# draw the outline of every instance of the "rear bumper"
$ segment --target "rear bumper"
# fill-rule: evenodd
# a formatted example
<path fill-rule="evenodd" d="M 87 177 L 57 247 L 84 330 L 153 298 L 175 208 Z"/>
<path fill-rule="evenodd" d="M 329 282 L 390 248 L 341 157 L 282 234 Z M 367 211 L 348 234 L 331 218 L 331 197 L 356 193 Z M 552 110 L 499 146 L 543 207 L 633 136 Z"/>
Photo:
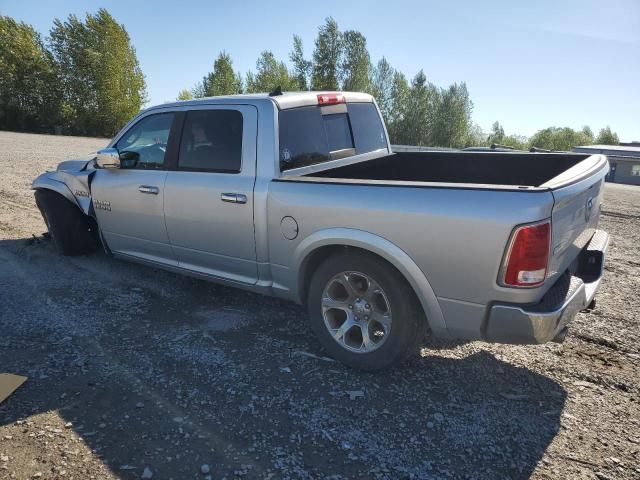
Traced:
<path fill-rule="evenodd" d="M 579 311 L 587 307 L 594 298 L 603 276 L 605 258 L 609 240 L 609 236 L 605 231 L 597 230 L 588 244 L 582 251 L 577 259 L 575 273 L 567 272 L 555 283 L 538 304 L 525 306 L 513 304 L 494 304 L 490 309 L 484 332 L 485 341 L 514 344 L 539 344 L 553 340 L 562 341 L 568 324 Z"/>

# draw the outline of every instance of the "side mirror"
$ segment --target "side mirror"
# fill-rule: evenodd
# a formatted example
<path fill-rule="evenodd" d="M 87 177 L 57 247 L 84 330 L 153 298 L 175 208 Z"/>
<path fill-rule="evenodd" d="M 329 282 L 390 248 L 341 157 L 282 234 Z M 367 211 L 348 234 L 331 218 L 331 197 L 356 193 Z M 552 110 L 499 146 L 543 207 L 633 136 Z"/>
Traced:
<path fill-rule="evenodd" d="M 113 148 L 106 148 L 97 152 L 96 163 L 97 168 L 111 169 L 117 169 L 121 167 L 120 155 L 117 149 Z"/>

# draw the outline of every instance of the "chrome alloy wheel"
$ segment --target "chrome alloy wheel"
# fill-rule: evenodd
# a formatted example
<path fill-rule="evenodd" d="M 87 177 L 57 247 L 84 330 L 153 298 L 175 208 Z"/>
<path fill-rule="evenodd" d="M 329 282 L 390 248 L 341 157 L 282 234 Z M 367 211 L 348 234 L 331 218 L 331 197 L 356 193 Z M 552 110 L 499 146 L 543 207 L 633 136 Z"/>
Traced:
<path fill-rule="evenodd" d="M 322 312 L 325 325 L 333 339 L 347 350 L 358 353 L 368 353 L 374 351 L 382 345 L 390 334 L 392 315 L 388 298 L 377 282 L 367 275 L 359 272 L 350 271 L 340 273 L 331 278 L 324 289 L 322 297 Z"/>

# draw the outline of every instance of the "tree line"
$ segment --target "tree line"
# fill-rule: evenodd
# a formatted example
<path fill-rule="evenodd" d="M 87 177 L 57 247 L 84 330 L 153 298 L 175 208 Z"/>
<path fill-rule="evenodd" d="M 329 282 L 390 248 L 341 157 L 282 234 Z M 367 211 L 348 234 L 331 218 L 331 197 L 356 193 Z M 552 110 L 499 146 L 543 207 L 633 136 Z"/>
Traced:
<path fill-rule="evenodd" d="M 46 42 L 32 26 L 5 16 L 0 16 L 0 129 L 35 132 L 60 133 L 75 135 L 112 136 L 132 117 L 137 114 L 146 101 L 146 83 L 128 33 L 104 8 L 93 14 L 87 14 L 83 20 L 71 14 L 66 21 L 55 19 Z"/>
<path fill-rule="evenodd" d="M 373 63 L 367 48 L 366 36 L 355 30 L 341 31 L 336 21 L 329 16 L 318 29 L 311 56 L 306 55 L 301 37 L 295 34 L 288 62 L 277 58 L 269 49 L 260 53 L 254 70 L 243 75 L 234 69 L 233 60 L 224 50 L 219 53 L 212 67 L 193 88 L 179 91 L 177 100 L 243 93 L 269 92 L 279 87 L 284 91 L 319 90 L 344 90 L 368 92 L 375 97 L 386 123 L 391 143 L 459 148 L 471 146 L 503 145 L 521 149 L 533 147 L 552 150 L 570 150 L 573 146 L 597 143 L 618 144 L 619 138 L 608 126 L 596 135 L 586 126 L 578 131 L 568 128 L 550 127 L 539 131 L 530 138 L 506 133 L 500 122 L 496 122 L 487 134 L 472 120 L 473 106 L 466 84 L 462 82 L 443 87 L 434 85 L 421 70 L 410 80 L 384 57 Z M 104 8 L 93 15 L 88 13 L 83 21 L 72 15 L 65 21 L 56 19 L 46 41 L 31 26 L 0 16 L 0 129 L 85 135 L 111 136 L 146 103 L 146 83 L 127 31 Z"/>

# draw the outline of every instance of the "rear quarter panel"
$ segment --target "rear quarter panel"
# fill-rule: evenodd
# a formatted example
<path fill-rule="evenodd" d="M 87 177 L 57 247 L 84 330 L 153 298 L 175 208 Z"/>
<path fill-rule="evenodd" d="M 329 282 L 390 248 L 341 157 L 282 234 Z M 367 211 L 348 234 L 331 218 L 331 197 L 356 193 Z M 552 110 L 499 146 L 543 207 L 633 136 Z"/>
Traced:
<path fill-rule="evenodd" d="M 543 295 L 545 287 L 534 289 L 509 289 L 498 286 L 496 280 L 506 245 L 514 226 L 550 217 L 554 198 L 549 191 L 499 191 L 482 189 L 379 186 L 356 184 L 339 184 L 298 181 L 272 181 L 268 196 L 269 252 L 270 262 L 280 272 L 275 279 L 294 290 L 298 272 L 290 271 L 294 254 L 300 243 L 315 232 L 333 228 L 350 228 L 372 233 L 387 240 L 401 249 L 418 265 L 438 298 L 458 301 L 484 307 L 489 301 L 535 302 Z M 299 225 L 299 235 L 293 240 L 286 240 L 279 225 L 284 216 L 292 216 Z"/>

